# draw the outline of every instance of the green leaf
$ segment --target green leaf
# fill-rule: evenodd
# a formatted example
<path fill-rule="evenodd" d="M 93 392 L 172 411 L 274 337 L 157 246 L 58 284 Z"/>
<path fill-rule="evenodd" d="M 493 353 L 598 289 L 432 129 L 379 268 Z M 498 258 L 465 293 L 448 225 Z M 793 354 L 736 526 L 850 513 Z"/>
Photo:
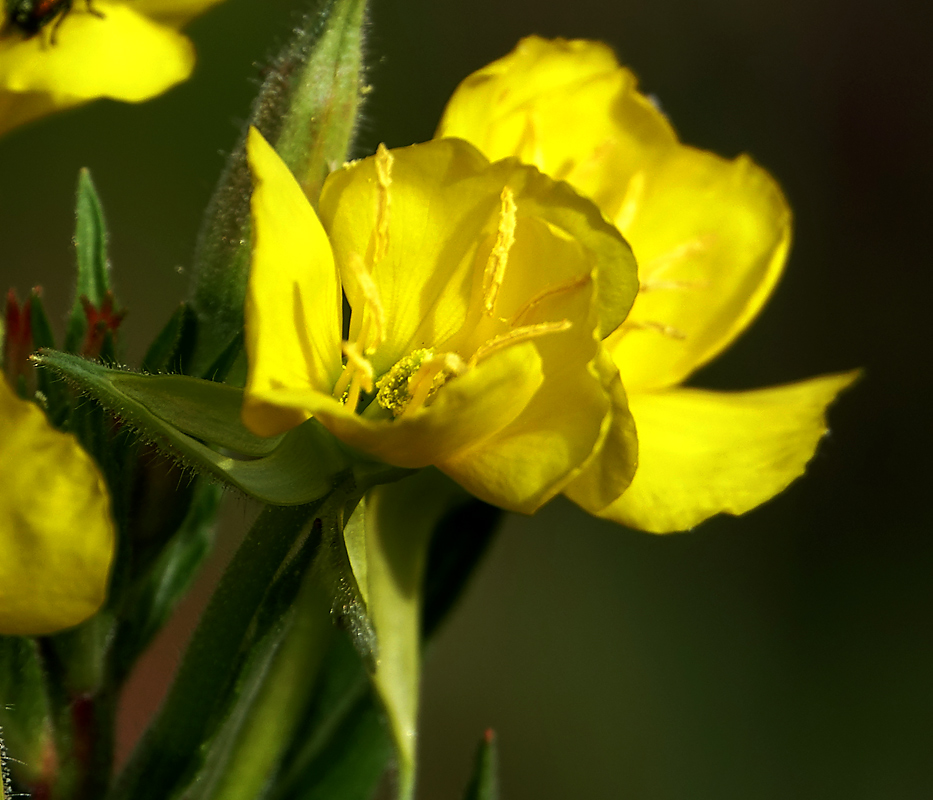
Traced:
<path fill-rule="evenodd" d="M 201 377 L 209 381 L 222 382 L 228 379 L 234 372 L 238 372 L 237 378 L 239 379 L 241 374 L 245 374 L 244 330 L 239 330 L 213 363 L 207 369 Z M 234 385 L 241 385 L 239 381 Z"/>
<path fill-rule="evenodd" d="M 115 643 L 114 664 L 119 681 L 126 676 L 141 653 L 168 620 L 178 603 L 187 592 L 212 548 L 215 531 L 216 516 L 221 494 L 219 487 L 200 480 L 194 488 L 194 495 L 185 517 L 178 529 L 135 587 L 125 605 L 130 617 L 124 621 Z"/>
<path fill-rule="evenodd" d="M 426 469 L 402 481 L 377 487 L 369 492 L 347 524 L 344 536 L 353 571 L 377 637 L 378 655 L 372 682 L 386 709 L 399 763 L 398 798 L 413 798 L 416 765 L 418 700 L 420 687 L 421 635 L 424 575 L 431 535 L 439 521 L 452 505 L 462 503 L 466 496 L 463 490 L 436 470 Z"/>
<path fill-rule="evenodd" d="M 319 565 L 328 558 L 319 546 L 313 568 L 305 569 L 306 561 L 289 570 L 288 590 L 276 607 L 287 608 L 280 620 L 270 619 L 257 624 L 257 629 L 270 631 L 267 640 L 252 648 L 237 701 L 216 738 L 210 743 L 204 767 L 184 793 L 185 800 L 252 800 L 260 795 L 278 769 L 306 712 L 315 690 L 319 673 L 335 632 L 331 617 L 332 597 Z M 318 516 L 324 530 L 340 526 L 345 495 L 339 490 L 326 501 Z"/>
<path fill-rule="evenodd" d="M 175 311 L 169 320 L 151 344 L 142 361 L 141 370 L 147 373 L 183 373 L 185 364 L 190 354 L 190 350 L 193 345 L 195 318 L 194 313 L 187 304 L 182 303 Z"/>
<path fill-rule="evenodd" d="M 36 357 L 37 363 L 56 371 L 130 425 L 143 436 L 167 450 L 189 468 L 210 474 L 253 497 L 276 505 L 297 505 L 313 501 L 327 494 L 341 475 L 350 471 L 353 466 L 351 458 L 334 437 L 315 420 L 310 420 L 282 436 L 268 439 L 256 436 L 243 426 L 239 418 L 243 390 L 221 384 L 179 375 L 149 376 L 106 368 L 82 358 L 58 352 L 44 351 Z"/>
<path fill-rule="evenodd" d="M 57 427 L 62 426 L 68 416 L 70 409 L 70 401 L 65 383 L 57 376 L 42 368 L 37 368 L 37 388 L 44 398 L 43 405 L 52 424 Z M 34 288 L 30 297 L 30 320 L 34 349 L 55 347 L 54 336 L 45 310 L 40 291 Z"/>
<path fill-rule="evenodd" d="M 390 742 L 384 731 L 380 712 L 367 696 L 357 700 L 322 750 L 317 760 L 311 764 L 303 780 L 295 784 L 291 793 L 281 796 L 290 800 L 367 800 L 372 797 L 382 775 L 392 750 Z"/>
<path fill-rule="evenodd" d="M 499 796 L 498 779 L 498 756 L 496 738 L 493 730 L 488 728 L 479 746 L 475 760 L 473 774 L 463 800 L 498 800 Z"/>
<path fill-rule="evenodd" d="M 13 770 L 18 783 L 28 787 L 38 781 L 45 766 L 45 759 L 55 751 L 48 678 L 37 641 L 31 638 L 17 637 L 0 637 L 0 697 L 5 701 L 0 704 L 0 722 L 9 752 L 16 760 L 11 759 Z"/>
<path fill-rule="evenodd" d="M 361 103 L 361 83 L 365 0 L 322 0 L 318 14 L 308 16 L 270 69 L 254 105 L 250 121 L 271 142 L 302 185 L 314 206 L 327 173 L 347 161 Z M 195 257 L 191 300 L 199 318 L 198 340 L 191 374 L 206 375 L 209 366 L 243 326 L 243 312 L 250 257 L 250 173 L 245 160 L 245 136 L 233 151 L 203 221 Z"/>
<path fill-rule="evenodd" d="M 65 351 L 78 352 L 86 331 L 86 319 L 80 298 L 85 297 L 96 307 L 100 307 L 107 292 L 111 289 L 109 277 L 109 263 L 107 253 L 107 230 L 102 208 L 88 169 L 82 169 L 79 173 L 76 207 L 76 226 L 74 240 L 76 249 L 77 273 L 75 296 L 66 332 Z"/>

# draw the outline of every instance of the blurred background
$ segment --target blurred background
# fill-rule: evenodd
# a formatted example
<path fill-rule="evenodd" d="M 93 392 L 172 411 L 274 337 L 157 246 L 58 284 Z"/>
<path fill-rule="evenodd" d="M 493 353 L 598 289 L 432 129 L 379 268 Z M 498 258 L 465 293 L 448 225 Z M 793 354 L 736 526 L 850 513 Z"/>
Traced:
<path fill-rule="evenodd" d="M 866 377 L 831 410 L 831 428 L 806 476 L 778 498 L 743 518 L 716 518 L 688 534 L 655 537 L 594 520 L 561 500 L 531 519 L 511 516 L 463 602 L 429 653 L 424 693 L 421 798 L 458 798 L 468 777 L 474 748 L 486 726 L 499 732 L 504 798 L 663 800 L 825 798 L 904 800 L 933 797 L 933 515 L 930 219 L 933 214 L 933 28 L 926 0 L 622 0 L 497 0 L 372 0 L 368 102 L 357 155 L 430 138 L 448 95 L 466 74 L 509 51 L 524 34 L 597 38 L 608 41 L 662 105 L 686 142 L 730 156 L 747 151 L 779 179 L 796 213 L 796 239 L 786 274 L 762 316 L 735 346 L 692 380 L 705 388 L 753 388 L 861 366 Z M 117 292 L 130 313 L 124 324 L 132 364 L 182 296 L 201 212 L 249 108 L 260 71 L 287 36 L 303 3 L 296 0 L 228 0 L 189 28 L 200 56 L 192 81 L 140 107 L 103 101 L 38 123 L 0 139 L 0 288 L 44 285 L 48 307 L 60 323 L 70 300 L 74 186 L 79 167 L 90 167 L 108 213 Z M 196 614 L 194 600 L 137 676 L 124 726 L 125 748 L 153 705 Z M 245 501 L 233 501 L 227 515 L 233 524 L 251 516 Z"/>

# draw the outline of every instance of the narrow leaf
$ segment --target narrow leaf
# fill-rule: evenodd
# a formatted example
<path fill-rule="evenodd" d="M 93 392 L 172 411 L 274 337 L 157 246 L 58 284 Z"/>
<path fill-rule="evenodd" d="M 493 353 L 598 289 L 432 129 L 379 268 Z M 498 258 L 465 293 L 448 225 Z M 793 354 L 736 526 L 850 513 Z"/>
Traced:
<path fill-rule="evenodd" d="M 101 204 L 88 170 L 83 168 L 79 174 L 77 192 L 75 242 L 77 265 L 77 276 L 74 302 L 68 323 L 65 346 L 66 351 L 75 352 L 79 349 L 86 330 L 86 320 L 81 300 L 84 296 L 96 307 L 100 307 L 110 286 L 107 250 L 107 230 Z"/>
<path fill-rule="evenodd" d="M 479 746 L 475 760 L 473 774 L 463 800 L 498 800 L 499 796 L 498 777 L 498 753 L 495 732 L 488 728 Z"/>
<path fill-rule="evenodd" d="M 314 501 L 328 493 L 340 474 L 350 470 L 352 462 L 337 440 L 315 420 L 310 420 L 281 437 L 267 439 L 253 435 L 239 421 L 241 390 L 223 384 L 177 375 L 149 376 L 107 368 L 79 357 L 52 351 L 45 351 L 36 357 L 36 362 L 56 371 L 129 425 L 192 469 L 210 474 L 253 497 L 276 505 L 295 505 Z"/>

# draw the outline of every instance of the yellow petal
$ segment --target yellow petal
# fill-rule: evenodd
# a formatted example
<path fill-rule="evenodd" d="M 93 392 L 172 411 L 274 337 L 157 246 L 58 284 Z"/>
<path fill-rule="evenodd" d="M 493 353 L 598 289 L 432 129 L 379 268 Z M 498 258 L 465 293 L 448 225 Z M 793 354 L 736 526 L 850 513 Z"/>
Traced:
<path fill-rule="evenodd" d="M 635 424 L 629 408 L 629 403 L 618 372 L 606 351 L 602 349 L 595 365 L 610 402 L 609 412 L 603 422 L 603 434 L 592 455 L 576 477 L 568 484 L 563 493 L 589 512 L 595 514 L 614 502 L 631 483 L 636 471 L 638 447 Z"/>
<path fill-rule="evenodd" d="M 541 359 L 543 378 L 540 388 L 519 416 L 495 435 L 458 453 L 452 458 L 435 462 L 439 468 L 479 498 L 509 510 L 531 513 L 561 491 L 591 458 L 605 438 L 611 408 L 609 395 L 594 363 L 598 347 L 594 334 L 594 320 L 590 317 L 589 326 L 579 316 L 571 313 L 577 324 L 567 330 L 540 337 L 533 341 Z M 611 494 L 616 497 L 625 487 L 620 484 Z M 634 451 L 627 454 L 630 464 L 634 461 Z M 581 296 L 576 299 L 588 304 L 589 297 Z"/>
<path fill-rule="evenodd" d="M 594 201 L 612 218 L 620 206 L 627 187 L 634 174 L 676 143 L 675 134 L 662 114 L 636 89 L 638 83 L 630 71 L 620 68 L 610 48 L 597 42 L 529 37 L 520 41 L 514 51 L 463 80 L 449 101 L 436 135 L 461 137 L 475 144 L 491 161 L 514 155 L 555 178 L 569 181 L 577 190 Z"/>
<path fill-rule="evenodd" d="M 366 295 L 348 264 L 361 262 L 372 277 L 384 315 L 384 341 L 372 357 L 376 373 L 382 373 L 411 351 L 425 347 L 460 349 L 464 336 L 479 336 L 473 328 L 482 305 L 478 281 L 497 236 L 503 187 L 514 194 L 517 242 L 505 268 L 497 319 L 507 317 L 547 288 L 595 271 L 599 288 L 597 300 L 602 331 L 607 334 L 623 320 L 637 293 L 636 267 L 630 248 L 591 202 L 534 169 L 511 160 L 491 165 L 466 141 L 440 140 L 391 151 L 391 177 L 384 206 L 380 204 L 378 158 L 365 159 L 329 176 L 320 203 L 322 221 L 331 238 L 351 308 L 350 341 L 357 339 L 362 324 Z M 548 248 L 533 265 L 519 266 L 522 242 L 548 240 Z M 378 260 L 376 237 L 382 215 L 387 221 L 385 256 Z"/>
<path fill-rule="evenodd" d="M 0 635 L 43 635 L 78 624 L 94 614 L 105 600 L 114 545 L 114 532 L 106 486 L 96 466 L 72 436 L 52 429 L 38 407 L 15 396 L 4 380 L 0 379 L 0 526 Z"/>
<path fill-rule="evenodd" d="M 140 13 L 150 17 L 158 22 L 178 29 L 223 0 L 131 0 L 133 7 Z"/>
<path fill-rule="evenodd" d="M 248 136 L 248 157 L 254 183 L 252 199 L 252 263 L 246 302 L 246 348 L 250 368 L 243 414 L 244 423 L 258 435 L 274 436 L 304 421 L 309 415 L 306 410 L 269 406 L 268 399 L 280 391 L 313 389 L 329 396 L 341 369 L 340 337 L 342 309 L 341 292 L 330 244 L 316 215 L 289 169 L 254 127 Z"/>
<path fill-rule="evenodd" d="M 689 147 L 678 147 L 647 175 L 637 196 L 630 197 L 619 223 L 638 260 L 641 289 L 628 319 L 608 343 L 628 392 L 668 387 L 678 383 L 725 348 L 757 314 L 780 276 L 790 243 L 792 214 L 779 188 L 769 174 L 743 155 L 732 162 Z"/>
<path fill-rule="evenodd" d="M 488 162 L 473 148 L 461 142 L 434 143 L 392 150 L 390 155 L 364 159 L 330 175 L 320 198 L 321 219 L 331 239 L 352 313 L 349 340 L 356 341 L 366 314 L 366 294 L 351 266 L 355 263 L 370 274 L 383 312 L 383 342 L 372 357 L 376 374 L 380 374 L 414 350 L 442 343 L 460 329 L 466 317 L 473 283 L 474 263 L 479 246 L 494 233 L 499 194 L 488 174 Z M 379 176 L 379 158 L 389 159 L 390 182 L 381 186 Z M 387 232 L 382 258 L 376 241 L 379 230 Z"/>
<path fill-rule="evenodd" d="M 16 34 L 0 37 L 0 90 L 15 92 L 44 92 L 63 105 L 73 105 L 76 99 L 104 97 L 127 101 L 142 101 L 161 93 L 189 76 L 194 66 L 195 56 L 191 42 L 173 29 L 156 23 L 134 9 L 132 4 L 95 0 L 93 7 L 102 17 L 88 12 L 83 3 L 76 3 L 59 26 L 53 21 L 38 35 L 25 39 Z M 55 43 L 49 41 L 54 29 Z"/>
<path fill-rule="evenodd" d="M 646 531 L 662 533 L 687 529 L 718 513 L 742 514 L 773 497 L 803 473 L 826 429 L 825 408 L 858 377 L 857 372 L 825 376 L 785 386 L 748 392 L 726 393 L 684 389 L 630 395 L 629 401 L 638 431 L 639 463 L 633 483 L 618 501 L 598 515 Z"/>
<path fill-rule="evenodd" d="M 406 468 L 420 468 L 450 458 L 465 447 L 493 436 L 523 412 L 542 382 L 541 361 L 533 344 L 527 342 L 501 350 L 464 374 L 448 381 L 437 394 L 432 404 L 393 420 L 372 418 L 355 414 L 327 394 L 310 390 L 273 390 L 257 398 L 282 406 L 309 411 L 343 442 L 387 463 Z"/>

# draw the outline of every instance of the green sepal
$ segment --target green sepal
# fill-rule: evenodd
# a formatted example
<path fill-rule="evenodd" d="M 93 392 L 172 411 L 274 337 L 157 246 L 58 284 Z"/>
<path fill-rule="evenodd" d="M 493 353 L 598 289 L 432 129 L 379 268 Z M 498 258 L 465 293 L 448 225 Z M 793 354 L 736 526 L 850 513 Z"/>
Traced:
<path fill-rule="evenodd" d="M 346 637 L 338 637 L 323 668 L 320 686 L 313 705 L 280 771 L 267 800 L 370 800 L 393 752 L 392 741 L 381 704 L 370 687 L 370 680 L 358 652 Z M 432 535 L 424 586 L 425 599 L 422 620 L 422 640 L 427 641 L 434 635 L 459 597 L 492 541 L 502 515 L 501 509 L 471 499 L 465 504 L 450 508 L 436 526 Z"/>
<path fill-rule="evenodd" d="M 188 468 L 211 475 L 257 499 L 277 505 L 298 505 L 319 499 L 329 492 L 341 474 L 348 473 L 355 466 L 352 457 L 326 429 L 313 419 L 279 437 L 265 438 L 252 434 L 241 423 L 242 390 L 219 383 L 178 375 L 151 376 L 108 368 L 72 355 L 45 350 L 36 357 L 37 363 L 57 371 L 80 390 L 89 394 L 143 437 L 166 450 Z M 377 475 L 368 477 L 371 482 L 379 482 L 378 468 Z"/>
<path fill-rule="evenodd" d="M 249 122 L 260 130 L 289 166 L 315 207 L 325 176 L 348 159 L 362 96 L 361 87 L 366 0 L 322 0 L 317 13 L 308 16 L 270 69 L 253 107 Z M 195 255 L 191 299 L 199 318 L 198 340 L 191 374 L 202 375 L 243 324 L 243 313 L 250 258 L 250 175 L 246 160 L 244 136 L 233 151 L 204 218 Z"/>
<path fill-rule="evenodd" d="M 474 770 L 470 782 L 464 795 L 464 800 L 498 800 L 499 796 L 498 775 L 498 757 L 496 737 L 493 729 L 488 729 L 485 734 L 478 748 L 474 764 Z"/>
<path fill-rule="evenodd" d="M 76 353 L 80 348 L 86 332 L 87 324 L 81 298 L 85 296 L 96 308 L 101 306 L 107 292 L 111 289 L 109 275 L 109 263 L 107 253 L 107 229 L 101 204 L 88 170 L 83 168 L 79 173 L 76 204 L 76 224 L 74 240 L 76 252 L 77 272 L 75 296 L 67 327 L 64 350 Z"/>
<path fill-rule="evenodd" d="M 463 489 L 436 470 L 429 468 L 401 481 L 376 487 L 369 492 L 348 522 L 344 534 L 349 560 L 369 618 L 375 630 L 379 656 L 372 675 L 373 684 L 386 711 L 398 759 L 397 797 L 403 800 L 413 797 L 416 766 L 418 702 L 420 687 L 421 646 L 424 576 L 432 533 L 449 509 L 463 503 L 467 497 Z"/>

